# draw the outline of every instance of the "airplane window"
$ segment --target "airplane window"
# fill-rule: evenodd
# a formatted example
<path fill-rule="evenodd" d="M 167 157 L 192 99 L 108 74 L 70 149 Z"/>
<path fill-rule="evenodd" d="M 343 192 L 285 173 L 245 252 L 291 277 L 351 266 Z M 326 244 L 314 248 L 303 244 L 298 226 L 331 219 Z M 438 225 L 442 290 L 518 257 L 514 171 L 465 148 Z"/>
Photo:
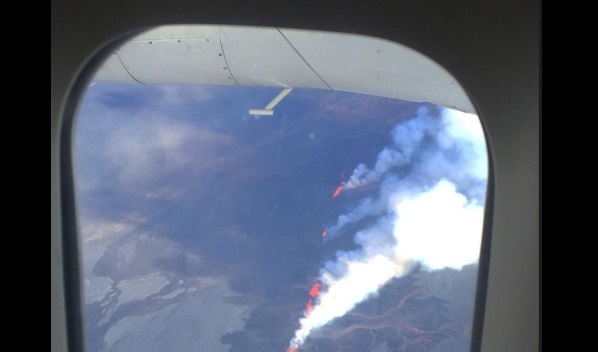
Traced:
<path fill-rule="evenodd" d="M 211 32 L 202 36 L 175 36 L 170 32 L 167 36 L 132 40 L 113 53 L 122 66 L 106 61 L 81 99 L 74 132 L 74 166 L 84 298 L 86 351 L 106 351 L 468 351 L 470 344 L 488 173 L 488 155 L 480 120 L 475 113 L 427 102 L 335 89 L 343 83 L 319 71 L 302 55 L 309 67 L 297 75 L 302 84 L 281 84 L 265 74 L 268 66 L 234 67 L 234 44 Z M 215 71 L 188 73 L 177 64 L 161 70 L 151 62 L 138 61 L 137 53 L 149 55 L 161 45 L 159 61 L 167 62 L 169 54 L 196 51 L 198 56 L 225 64 Z M 267 32 L 288 44 L 295 43 L 280 30 Z M 242 52 L 241 56 L 257 55 L 266 62 L 268 53 Z M 302 54 L 308 50 L 296 44 L 289 53 Z"/>

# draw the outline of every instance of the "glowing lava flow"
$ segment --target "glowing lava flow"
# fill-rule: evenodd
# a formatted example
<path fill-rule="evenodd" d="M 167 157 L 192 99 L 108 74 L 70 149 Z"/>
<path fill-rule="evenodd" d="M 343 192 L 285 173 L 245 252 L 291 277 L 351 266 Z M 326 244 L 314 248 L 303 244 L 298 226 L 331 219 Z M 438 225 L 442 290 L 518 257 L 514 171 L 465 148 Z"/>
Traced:
<path fill-rule="evenodd" d="M 345 184 L 345 181 L 343 181 L 337 188 L 334 193 L 332 197 L 334 198 L 338 196 L 342 190 Z"/>
<path fill-rule="evenodd" d="M 306 311 L 304 315 L 305 318 L 309 317 L 309 315 L 313 309 L 313 303 L 311 299 L 309 299 L 306 305 Z"/>
<path fill-rule="evenodd" d="M 309 292 L 309 295 L 313 298 L 317 297 L 318 296 L 320 292 L 319 292 L 321 284 L 318 282 L 316 282 L 312 287 Z"/>
<path fill-rule="evenodd" d="M 308 318 L 313 309 L 313 299 L 315 299 L 320 293 L 321 282 L 315 282 L 312 286 L 309 291 L 309 294 L 311 298 L 307 301 L 304 316 L 305 320 L 306 319 Z M 298 348 L 300 341 L 298 340 L 294 340 L 291 344 L 289 348 L 288 347 L 287 352 L 296 352 L 294 351 Z"/>
<path fill-rule="evenodd" d="M 307 319 L 311 313 L 313 309 L 314 302 L 313 301 L 320 293 L 320 288 L 321 284 L 318 282 L 314 283 L 309 292 L 311 298 L 307 301 L 304 315 L 304 319 Z M 294 339 L 291 344 L 287 350 L 287 352 L 295 352 L 298 347 L 299 347 L 300 341 L 299 339 Z M 336 189 L 332 196 L 334 198 L 338 196 L 343 189 L 346 182 L 342 181 L 340 185 Z M 327 229 L 326 227 L 322 233 L 322 237 L 326 237 L 327 233 Z M 342 174 L 341 177 L 345 177 Z"/>
<path fill-rule="evenodd" d="M 311 288 L 309 292 L 309 294 L 311 297 L 306 304 L 306 310 L 304 316 L 306 318 L 308 318 L 310 314 L 313 309 L 313 300 L 311 299 L 315 299 L 318 296 L 320 292 L 319 292 L 321 284 L 317 281 Z"/>
<path fill-rule="evenodd" d="M 297 340 L 298 341 L 294 341 L 291 346 L 287 349 L 287 352 L 295 352 L 296 349 L 299 345 L 299 341 Z"/>

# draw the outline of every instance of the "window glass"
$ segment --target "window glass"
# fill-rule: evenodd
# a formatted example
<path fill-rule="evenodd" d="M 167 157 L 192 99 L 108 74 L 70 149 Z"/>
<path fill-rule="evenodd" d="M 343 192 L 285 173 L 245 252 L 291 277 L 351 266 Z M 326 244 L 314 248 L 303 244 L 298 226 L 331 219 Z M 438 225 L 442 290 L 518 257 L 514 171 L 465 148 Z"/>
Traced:
<path fill-rule="evenodd" d="M 97 82 L 91 84 L 80 104 L 75 131 L 75 168 L 85 306 L 86 350 L 90 351 L 465 351 L 469 349 L 488 170 L 485 139 L 477 115 L 432 104 L 328 89 L 292 88 L 284 92 L 282 87 L 164 83 Z"/>

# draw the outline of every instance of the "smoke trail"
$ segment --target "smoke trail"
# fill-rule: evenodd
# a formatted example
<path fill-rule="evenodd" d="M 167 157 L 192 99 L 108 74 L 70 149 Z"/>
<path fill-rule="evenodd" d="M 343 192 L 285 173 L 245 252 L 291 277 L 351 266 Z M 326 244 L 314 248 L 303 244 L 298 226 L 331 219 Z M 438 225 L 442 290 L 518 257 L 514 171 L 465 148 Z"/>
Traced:
<path fill-rule="evenodd" d="M 487 173 L 487 154 L 483 133 L 477 116 L 443 108 L 439 117 L 431 116 L 426 108 L 421 108 L 416 118 L 398 124 L 392 131 L 392 144 L 381 151 L 372 170 L 364 164 L 358 164 L 343 190 L 349 190 L 374 182 L 379 183 L 379 194 L 374 198 L 366 198 L 352 211 L 339 217 L 335 225 L 327 229 L 328 237 L 336 236 L 344 226 L 370 216 L 377 220 L 355 234 L 354 242 L 360 246 L 358 250 L 337 252 L 335 259 L 325 263 L 320 273 L 323 290 L 310 301 L 309 313 L 300 320 L 300 327 L 291 341 L 288 352 L 294 352 L 314 330 L 349 312 L 357 304 L 374 295 L 393 278 L 407 274 L 415 263 L 420 263 L 424 269 L 435 270 L 448 267 L 458 269 L 478 260 L 482 229 Z"/>
<path fill-rule="evenodd" d="M 424 106 L 418 110 L 418 117 L 397 125 L 392 132 L 393 138 L 393 146 L 384 148 L 379 154 L 374 167 L 371 171 L 365 164 L 359 164 L 354 171 L 346 185 L 345 189 L 350 189 L 362 186 L 378 180 L 388 171 L 393 168 L 409 164 L 416 152 L 421 148 L 424 137 L 437 134 L 438 125 L 435 118 L 430 116 L 426 108 Z"/>
<path fill-rule="evenodd" d="M 380 152 L 374 167 L 370 169 L 364 164 L 359 164 L 347 182 L 343 186 L 343 190 L 351 190 L 371 183 L 382 182 L 381 195 L 376 199 L 366 198 L 351 212 L 339 216 L 336 223 L 328 228 L 328 240 L 337 237 L 345 226 L 385 211 L 388 207 L 387 201 L 390 194 L 403 190 L 411 192 L 422 187 L 433 185 L 444 177 L 459 186 L 459 191 L 483 204 L 485 199 L 487 171 L 487 155 L 483 133 L 478 116 L 444 108 L 440 117 L 430 115 L 427 108 L 423 107 L 417 111 L 417 117 L 396 125 L 392 132 L 392 144 Z M 392 184 L 386 188 L 384 184 L 388 175 L 404 175 L 398 185 Z"/>

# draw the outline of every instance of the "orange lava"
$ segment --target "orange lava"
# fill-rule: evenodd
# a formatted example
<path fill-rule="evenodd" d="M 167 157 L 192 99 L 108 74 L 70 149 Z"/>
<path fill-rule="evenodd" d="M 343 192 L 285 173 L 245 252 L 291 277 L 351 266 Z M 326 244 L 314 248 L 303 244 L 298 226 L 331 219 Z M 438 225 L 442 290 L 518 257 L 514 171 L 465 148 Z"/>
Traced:
<path fill-rule="evenodd" d="M 342 190 L 345 184 L 344 180 L 337 188 L 334 193 L 332 197 L 334 198 L 338 196 Z"/>
<path fill-rule="evenodd" d="M 297 348 L 299 344 L 299 342 L 298 341 L 294 341 L 292 345 L 287 349 L 287 352 L 295 352 L 295 351 Z"/>
<path fill-rule="evenodd" d="M 320 285 L 322 285 L 318 282 L 316 282 L 312 287 L 309 292 L 309 294 L 310 296 L 315 298 L 319 293 Z"/>
<path fill-rule="evenodd" d="M 313 303 L 311 299 L 309 299 L 306 305 L 306 311 L 304 315 L 304 318 L 308 318 L 310 314 L 313 309 Z"/>

